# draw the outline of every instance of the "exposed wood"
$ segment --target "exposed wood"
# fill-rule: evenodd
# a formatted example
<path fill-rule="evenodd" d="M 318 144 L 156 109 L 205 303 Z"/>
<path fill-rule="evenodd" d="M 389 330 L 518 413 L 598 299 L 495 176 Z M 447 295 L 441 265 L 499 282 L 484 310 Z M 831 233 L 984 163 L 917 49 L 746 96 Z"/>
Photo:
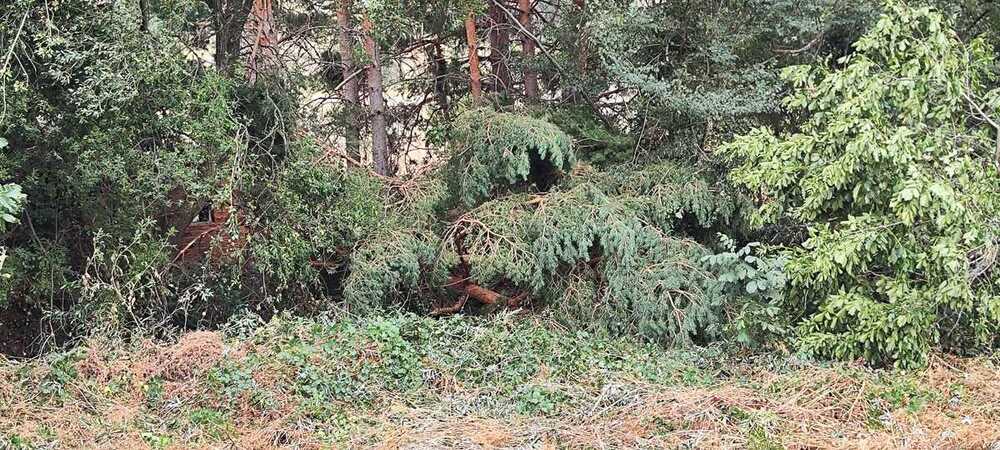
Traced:
<path fill-rule="evenodd" d="M 481 82 L 480 66 L 478 52 L 478 47 L 475 12 L 470 11 L 465 20 L 465 28 L 468 51 L 468 60 L 470 68 L 470 92 L 475 102 L 480 101 L 482 91 Z"/>
<path fill-rule="evenodd" d="M 341 67 L 342 73 L 345 78 L 343 82 L 343 93 L 348 115 L 347 126 L 345 132 L 346 148 L 349 155 L 356 159 L 360 159 L 360 106 L 359 81 L 356 76 L 350 76 L 356 72 L 354 59 L 353 42 L 350 33 L 351 28 L 350 19 L 350 12 L 353 0 L 340 0 L 337 7 L 338 35 L 338 43 L 341 60 Z"/>
<path fill-rule="evenodd" d="M 387 123 L 383 87 L 383 82 L 379 57 L 378 47 L 374 39 L 372 23 L 366 10 L 363 18 L 362 27 L 365 51 L 369 59 L 368 74 L 369 104 L 373 139 L 372 156 L 375 172 L 380 175 L 385 176 L 389 175 Z"/>
<path fill-rule="evenodd" d="M 233 236 L 228 232 L 225 226 L 230 219 L 230 211 L 226 208 L 217 208 L 212 211 L 211 220 L 207 222 L 192 223 L 184 229 L 183 233 L 178 236 L 177 244 L 178 250 L 174 257 L 173 262 L 189 263 L 200 262 L 207 257 L 210 262 L 217 263 L 224 261 L 237 251 L 245 246 L 250 232 L 249 228 L 244 224 L 239 214 L 236 215 L 237 225 L 237 236 Z"/>
<path fill-rule="evenodd" d="M 430 314 L 432 316 L 439 316 L 453 314 L 460 312 L 469 299 L 469 295 L 461 295 L 459 300 L 454 304 L 450 306 L 445 307 L 441 307 L 433 309 Z"/>
<path fill-rule="evenodd" d="M 454 290 L 469 296 L 485 304 L 496 304 L 507 299 L 505 296 L 494 291 L 471 282 L 468 278 L 454 275 L 450 277 L 447 287 Z"/>
<path fill-rule="evenodd" d="M 525 64 L 527 65 L 523 72 L 524 94 L 527 98 L 533 100 L 538 98 L 538 75 L 530 66 L 533 62 L 535 54 L 535 42 L 532 35 L 532 7 L 531 0 L 518 0 L 518 4 L 519 14 L 518 21 L 523 32 L 521 40 Z"/>

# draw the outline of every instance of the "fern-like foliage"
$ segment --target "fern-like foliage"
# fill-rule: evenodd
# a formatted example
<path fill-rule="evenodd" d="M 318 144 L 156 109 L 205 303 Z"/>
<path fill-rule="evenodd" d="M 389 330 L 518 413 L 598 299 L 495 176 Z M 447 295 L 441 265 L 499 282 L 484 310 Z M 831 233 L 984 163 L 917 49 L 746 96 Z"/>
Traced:
<path fill-rule="evenodd" d="M 445 242 L 455 253 L 463 255 L 471 268 L 471 277 L 484 285 L 512 284 L 533 294 L 534 298 L 543 300 L 560 320 L 582 328 L 618 334 L 636 335 L 651 341 L 677 343 L 710 333 L 720 305 L 709 276 L 699 268 L 699 260 L 708 251 L 694 241 L 670 236 L 660 229 L 644 222 L 641 212 L 619 198 L 610 196 L 593 184 L 584 183 L 567 190 L 551 192 L 544 196 L 516 195 L 484 203 L 459 220 L 452 232 L 457 238 Z"/>
<path fill-rule="evenodd" d="M 605 171 L 587 173 L 575 178 L 574 183 L 589 183 L 598 186 L 603 192 L 616 198 L 638 213 L 644 221 L 666 231 L 679 231 L 683 228 L 694 229 L 709 229 L 721 226 L 731 228 L 738 226 L 743 209 L 751 206 L 747 198 L 732 190 L 722 183 L 713 179 L 712 175 L 693 166 L 671 161 L 663 161 L 639 166 L 625 165 L 612 167 Z"/>
<path fill-rule="evenodd" d="M 452 190 L 463 205 L 470 207 L 515 187 L 533 184 L 542 190 L 561 172 L 569 172 L 576 160 L 572 147 L 572 139 L 557 127 L 544 120 L 510 113 L 498 112 L 485 108 L 474 108 L 463 113 L 455 120 L 455 150 L 450 159 L 448 175 Z"/>
<path fill-rule="evenodd" d="M 364 314 L 396 308 L 421 309 L 427 305 L 416 300 L 431 293 L 424 291 L 427 287 L 439 287 L 445 284 L 448 272 L 440 270 L 448 266 L 446 262 L 435 264 L 439 260 L 437 251 L 440 246 L 434 237 L 412 229 L 394 228 L 373 235 L 360 243 L 353 251 L 348 273 L 343 286 L 344 301 L 353 312 Z"/>

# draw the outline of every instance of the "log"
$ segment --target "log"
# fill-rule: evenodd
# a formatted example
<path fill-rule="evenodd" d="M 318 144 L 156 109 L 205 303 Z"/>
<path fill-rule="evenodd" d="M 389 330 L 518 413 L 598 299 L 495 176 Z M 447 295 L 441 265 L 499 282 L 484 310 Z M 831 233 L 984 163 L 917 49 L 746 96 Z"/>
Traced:
<path fill-rule="evenodd" d="M 449 278 L 447 287 L 476 299 L 485 304 L 495 304 L 500 301 L 507 300 L 505 296 L 489 289 L 470 282 L 468 278 L 464 278 L 454 275 Z"/>

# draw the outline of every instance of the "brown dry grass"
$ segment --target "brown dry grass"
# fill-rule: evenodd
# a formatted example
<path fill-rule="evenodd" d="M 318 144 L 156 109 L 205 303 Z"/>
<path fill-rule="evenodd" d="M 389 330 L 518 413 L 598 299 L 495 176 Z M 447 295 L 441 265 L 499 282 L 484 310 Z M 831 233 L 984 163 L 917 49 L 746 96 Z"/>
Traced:
<path fill-rule="evenodd" d="M 945 395 L 913 412 L 904 408 L 890 409 L 879 418 L 871 413 L 890 406 L 877 397 L 877 381 L 871 376 L 852 376 L 836 369 L 811 367 L 784 374 L 762 372 L 747 374 L 745 379 L 710 387 L 634 386 L 635 392 L 627 401 L 608 406 L 595 405 L 567 415 L 542 418 L 506 418 L 446 417 L 429 410 L 413 409 L 402 415 L 383 415 L 381 428 L 359 442 L 378 442 L 382 448 L 401 449 L 430 448 L 544 448 L 552 444 L 559 448 L 745 448 L 762 445 L 761 441 L 751 442 L 751 427 L 756 427 L 766 439 L 763 443 L 793 449 L 945 449 L 1000 448 L 1000 370 L 982 360 L 937 359 L 918 379 L 922 389 Z M 956 386 L 961 386 L 961 398 L 957 398 Z"/>
<path fill-rule="evenodd" d="M 343 405 L 352 422 L 348 427 L 305 418 L 287 382 L 292 371 L 271 361 L 251 375 L 259 390 L 270 395 L 274 403 L 264 410 L 248 394 L 226 399 L 205 383 L 203 374 L 225 361 L 239 364 L 250 354 L 266 354 L 264 347 L 230 347 L 218 333 L 190 333 L 173 345 L 140 344 L 136 348 L 118 352 L 95 343 L 75 364 L 78 377 L 65 385 L 62 394 L 39 397 L 52 369 L 44 363 L 0 363 L 0 437 L 15 435 L 31 439 L 52 435 L 57 448 L 150 448 L 141 431 L 151 428 L 170 435 L 172 448 L 325 448 L 323 434 L 343 433 L 342 446 L 352 448 L 416 449 L 443 448 L 745 448 L 766 444 L 795 449 L 858 448 L 908 448 L 917 449 L 996 448 L 1000 439 L 1000 371 L 991 360 L 935 357 L 929 368 L 918 374 L 888 374 L 847 366 L 829 368 L 806 366 L 777 373 L 751 367 L 730 368 L 728 378 L 707 386 L 657 385 L 622 379 L 600 380 L 594 393 L 578 386 L 552 386 L 557 390 L 589 392 L 551 415 L 508 415 L 496 416 L 456 413 L 455 403 L 486 394 L 451 381 L 428 382 L 426 401 L 415 403 L 386 397 L 373 409 L 351 409 L 353 405 Z M 218 437 L 188 427 L 168 428 L 169 418 L 180 418 L 196 407 L 231 411 L 230 426 Z M 149 407 L 143 388 L 154 376 L 163 380 L 167 406 Z M 894 387 L 895 379 L 905 379 L 904 388 Z M 541 370 L 536 383 L 549 378 Z M 887 392 L 903 399 L 898 405 Z M 918 407 L 906 407 L 914 398 Z"/>

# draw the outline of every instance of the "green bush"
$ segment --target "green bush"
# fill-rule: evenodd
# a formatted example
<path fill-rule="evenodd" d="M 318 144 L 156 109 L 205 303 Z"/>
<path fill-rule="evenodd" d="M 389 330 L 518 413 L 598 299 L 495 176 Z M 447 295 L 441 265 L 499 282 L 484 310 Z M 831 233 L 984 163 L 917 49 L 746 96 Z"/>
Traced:
<path fill-rule="evenodd" d="M 719 235 L 724 251 L 701 258 L 706 268 L 716 275 L 720 287 L 729 299 L 725 304 L 727 335 L 742 345 L 759 346 L 779 341 L 789 336 L 792 326 L 791 308 L 785 295 L 787 279 L 783 269 L 788 259 L 783 255 L 777 255 L 757 242 L 752 242 L 737 250 L 734 241 L 724 235 Z"/>
<path fill-rule="evenodd" d="M 808 240 L 793 252 L 787 266 L 792 298 L 802 301 L 807 318 L 799 325 L 799 346 L 808 353 L 839 358 L 863 358 L 871 362 L 911 366 L 924 364 L 931 347 L 939 345 L 966 351 L 993 345 L 1000 329 L 998 273 L 988 256 L 997 252 L 1000 209 L 1000 185 L 993 132 L 983 116 L 1000 108 L 1000 91 L 987 89 L 996 79 L 993 51 L 980 40 L 962 43 L 943 16 L 927 8 L 912 8 L 892 1 L 887 14 L 855 45 L 856 52 L 838 62 L 843 68 L 791 67 L 783 73 L 795 89 L 785 104 L 806 117 L 794 131 L 777 134 L 768 129 L 757 129 L 725 146 L 721 151 L 738 163 L 730 177 L 761 203 L 752 220 L 758 224 L 788 217 L 808 226 Z"/>

